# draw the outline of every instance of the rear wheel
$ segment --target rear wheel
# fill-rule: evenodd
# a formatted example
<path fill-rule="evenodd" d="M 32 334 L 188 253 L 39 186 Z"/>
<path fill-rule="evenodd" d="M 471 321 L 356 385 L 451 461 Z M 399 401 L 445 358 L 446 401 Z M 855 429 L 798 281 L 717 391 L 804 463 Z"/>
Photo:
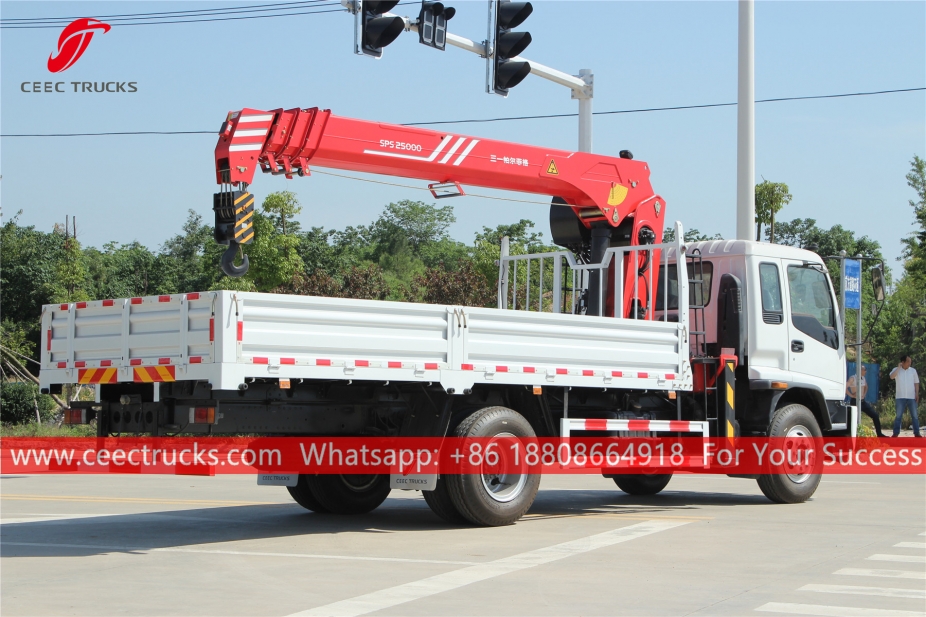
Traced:
<path fill-rule="evenodd" d="M 623 492 L 633 495 L 643 496 L 644 495 L 655 495 L 662 491 L 667 485 L 671 479 L 672 474 L 619 474 L 611 477 L 617 485 Z"/>
<path fill-rule="evenodd" d="M 436 489 L 432 491 L 422 491 L 423 496 L 430 509 L 439 517 L 448 523 L 460 525 L 469 523 L 468 519 L 458 511 L 451 498 L 447 484 L 447 476 L 438 477 Z"/>
<path fill-rule="evenodd" d="M 494 469 L 484 468 L 483 474 L 451 475 L 445 476 L 452 503 L 460 514 L 474 524 L 488 526 L 499 526 L 512 524 L 524 515 L 533 503 L 539 488 L 540 478 L 539 474 L 529 474 L 523 461 L 505 460 L 513 454 L 508 446 L 500 446 L 494 450 L 499 456 L 499 464 Z M 455 430 L 455 437 L 506 438 L 535 438 L 535 433 L 525 418 L 513 410 L 503 407 L 488 407 L 471 414 Z M 491 446 L 485 445 L 482 450 L 487 451 Z"/>
<path fill-rule="evenodd" d="M 329 512 L 336 514 L 362 514 L 372 511 L 384 502 L 391 489 L 388 475 L 366 474 L 332 474 L 307 476 L 307 485 L 319 504 Z"/>
<path fill-rule="evenodd" d="M 329 512 L 329 510 L 322 505 L 312 491 L 307 481 L 309 476 L 304 474 L 300 474 L 296 486 L 292 487 L 287 487 L 288 492 L 297 503 L 303 507 L 311 511 L 321 513 Z"/>
<path fill-rule="evenodd" d="M 807 469 L 795 469 L 795 473 L 775 474 L 765 474 L 758 477 L 757 482 L 764 495 L 775 503 L 800 503 L 806 501 L 813 495 L 821 480 L 821 475 L 806 473 Z M 769 437 L 784 438 L 783 446 L 787 451 L 796 444 L 788 438 L 819 438 L 823 436 L 816 419 L 808 408 L 799 404 L 790 404 L 776 410 L 769 428 Z M 793 460 L 800 460 L 796 455 Z"/>

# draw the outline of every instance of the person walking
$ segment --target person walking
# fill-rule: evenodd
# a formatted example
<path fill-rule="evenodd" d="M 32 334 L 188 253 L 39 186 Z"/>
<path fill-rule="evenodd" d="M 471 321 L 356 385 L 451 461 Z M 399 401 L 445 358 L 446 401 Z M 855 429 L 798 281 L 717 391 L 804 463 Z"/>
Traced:
<path fill-rule="evenodd" d="M 895 399 L 896 403 L 896 415 L 893 427 L 892 437 L 898 437 L 905 409 L 910 411 L 914 433 L 917 438 L 921 437 L 918 417 L 919 379 L 916 369 L 912 368 L 912 358 L 907 354 L 903 354 L 900 359 L 900 363 L 890 373 L 890 378 L 895 381 L 896 385 Z"/>
<path fill-rule="evenodd" d="M 877 437 L 882 438 L 886 438 L 882 431 L 879 415 L 865 399 L 867 395 L 868 389 L 866 378 L 866 366 L 861 363 L 860 392 L 860 397 L 861 401 L 860 405 L 861 411 L 871 419 L 875 429 Z M 854 375 L 847 380 L 846 389 L 847 403 L 850 404 L 856 400 L 856 376 Z"/>

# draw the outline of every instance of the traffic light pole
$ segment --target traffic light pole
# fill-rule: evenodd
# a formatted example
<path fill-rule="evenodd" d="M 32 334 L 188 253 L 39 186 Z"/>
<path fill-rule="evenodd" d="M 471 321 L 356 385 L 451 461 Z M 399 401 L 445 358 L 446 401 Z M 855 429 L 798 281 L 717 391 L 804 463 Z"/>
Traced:
<path fill-rule="evenodd" d="M 590 69 L 582 69 L 577 77 L 519 56 L 511 60 L 529 62 L 531 74 L 566 87 L 572 91 L 572 98 L 579 100 L 579 133 L 578 150 L 582 152 L 592 152 L 592 117 L 593 75 Z M 447 44 L 481 56 L 486 57 L 486 48 L 484 44 L 447 32 L 446 37 Z M 417 24 L 405 16 L 406 30 L 417 32 Z M 385 14 L 390 17 L 394 14 Z"/>

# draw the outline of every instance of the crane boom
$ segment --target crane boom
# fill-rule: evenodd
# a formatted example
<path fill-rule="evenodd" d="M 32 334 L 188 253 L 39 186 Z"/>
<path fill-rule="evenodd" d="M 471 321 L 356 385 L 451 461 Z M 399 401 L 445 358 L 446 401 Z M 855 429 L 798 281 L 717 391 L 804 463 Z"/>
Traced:
<path fill-rule="evenodd" d="M 575 215 L 571 224 L 595 251 L 595 238 L 604 238 L 605 246 L 613 241 L 610 230 L 622 227 L 625 244 L 660 243 L 666 210 L 662 199 L 652 191 L 647 163 L 636 160 L 472 137 L 447 132 L 340 117 L 320 108 L 260 110 L 247 108 L 229 113 L 220 132 L 215 152 L 216 180 L 224 189 L 213 199 L 217 222 L 216 240 L 230 246 L 222 265 L 228 275 L 243 275 L 248 265 L 236 266 L 232 263 L 238 244 L 246 244 L 253 236 L 250 220 L 254 200 L 246 191 L 257 170 L 287 177 L 310 175 L 310 165 L 328 168 L 545 195 L 553 197 L 555 203 L 570 206 Z M 590 234 L 592 227 L 610 231 Z"/>

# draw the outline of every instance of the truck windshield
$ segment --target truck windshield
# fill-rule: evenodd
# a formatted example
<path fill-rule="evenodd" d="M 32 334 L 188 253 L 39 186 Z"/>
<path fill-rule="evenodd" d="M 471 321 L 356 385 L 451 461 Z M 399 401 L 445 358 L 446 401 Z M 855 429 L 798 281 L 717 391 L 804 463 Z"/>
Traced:
<path fill-rule="evenodd" d="M 826 273 L 812 267 L 802 266 L 788 266 L 788 277 L 792 318 L 792 324 L 800 331 L 825 344 L 834 348 L 838 347 L 835 310 Z"/>
<path fill-rule="evenodd" d="M 657 292 L 656 310 L 678 310 L 678 276 L 675 264 L 668 264 L 668 307 L 665 303 L 666 279 L 666 266 L 660 267 Z M 689 304 L 707 306 L 711 298 L 711 288 L 713 268 L 711 262 L 703 261 L 703 284 L 694 283 L 695 274 L 693 264 L 688 263 L 689 291 Z"/>

